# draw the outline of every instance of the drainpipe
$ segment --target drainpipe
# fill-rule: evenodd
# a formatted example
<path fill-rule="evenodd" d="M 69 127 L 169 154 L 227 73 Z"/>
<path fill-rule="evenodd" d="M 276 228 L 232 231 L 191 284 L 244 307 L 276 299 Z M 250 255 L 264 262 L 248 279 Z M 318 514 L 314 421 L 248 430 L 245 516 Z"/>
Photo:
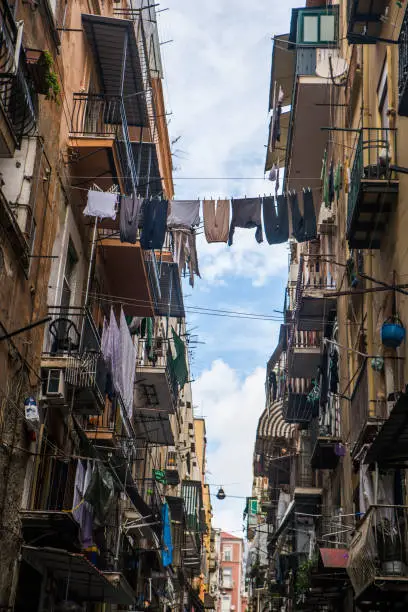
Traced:
<path fill-rule="evenodd" d="M 370 105 L 369 93 L 370 89 L 370 56 L 369 58 L 370 50 L 366 44 L 363 48 L 363 90 L 362 113 L 362 123 L 363 127 L 371 127 Z M 367 292 L 365 303 L 367 315 L 367 351 L 369 355 L 375 355 L 373 345 L 373 296 L 372 292 Z M 371 367 L 367 367 L 368 389 L 368 416 L 375 416 L 375 403 L 373 411 L 372 405 L 375 399 L 375 394 L 374 373 Z M 372 262 L 372 254 L 370 251 L 366 259 L 367 275 L 373 277 Z M 372 281 L 367 280 L 367 289 L 372 289 Z M 364 151 L 363 153 L 363 165 L 364 163 Z"/>

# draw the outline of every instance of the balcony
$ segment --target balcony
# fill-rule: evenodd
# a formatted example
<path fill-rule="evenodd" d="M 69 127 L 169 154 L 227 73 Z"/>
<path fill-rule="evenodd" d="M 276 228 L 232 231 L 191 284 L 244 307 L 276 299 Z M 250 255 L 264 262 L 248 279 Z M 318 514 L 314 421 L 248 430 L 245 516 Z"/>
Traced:
<path fill-rule="evenodd" d="M 139 492 L 145 503 L 149 509 L 152 515 L 153 519 L 157 520 L 161 520 L 161 509 L 163 501 L 162 497 L 162 493 L 160 491 L 160 486 L 154 479 L 150 478 L 145 478 L 141 484 L 142 486 L 139 487 Z"/>
<path fill-rule="evenodd" d="M 106 397 L 105 404 L 103 413 L 99 417 L 93 416 L 88 417 L 84 427 L 84 433 L 88 440 L 93 442 L 94 446 L 104 452 L 110 452 L 114 451 L 122 455 L 123 448 L 122 441 L 122 435 L 123 425 L 119 400 L 115 398 L 113 401 Z"/>
<path fill-rule="evenodd" d="M 49 405 L 58 405 L 66 411 L 72 405 L 73 410 L 78 414 L 91 415 L 100 415 L 105 405 L 105 394 L 107 378 L 107 370 L 101 357 L 100 340 L 93 317 L 90 311 L 82 307 L 73 307 L 53 306 L 48 309 L 51 320 L 45 329 L 44 346 L 41 363 L 43 373 L 42 400 Z"/>
<path fill-rule="evenodd" d="M 311 464 L 313 469 L 326 470 L 333 470 L 337 467 L 340 457 L 344 455 L 344 448 L 341 442 L 340 431 L 340 410 L 339 399 L 335 396 L 331 396 L 329 402 L 326 406 L 324 412 L 320 409 L 319 419 L 314 419 L 310 427 L 311 438 L 312 442 L 312 453 Z"/>
<path fill-rule="evenodd" d="M 339 18 L 337 6 L 323 8 L 313 8 L 293 9 L 289 36 L 283 35 L 283 42 L 276 43 L 282 48 L 280 53 L 274 51 L 271 81 L 271 91 L 282 86 L 286 96 L 290 96 L 291 110 L 287 122 L 286 115 L 282 115 L 283 138 L 278 150 L 272 152 L 268 146 L 267 166 L 276 161 L 277 155 L 281 161 L 285 158 L 285 188 L 299 190 L 299 177 L 317 177 L 309 180 L 308 184 L 311 188 L 318 187 L 322 160 L 327 140 L 327 134 L 320 129 L 330 124 L 329 109 L 326 98 L 327 79 L 324 70 L 330 56 L 334 66 L 343 66 L 338 49 L 338 26 Z M 315 143 L 311 150 L 306 144 L 310 142 Z M 273 99 L 273 92 L 269 98 Z"/>
<path fill-rule="evenodd" d="M 171 366 L 173 359 L 168 340 L 160 336 L 156 336 L 150 341 L 146 339 L 140 340 L 138 344 L 138 350 L 136 370 L 136 382 L 141 399 L 140 406 L 152 409 L 160 409 L 165 412 L 174 414 L 177 403 L 178 393 L 178 383 Z"/>
<path fill-rule="evenodd" d="M 402 116 L 408 116 L 408 13 L 405 12 L 404 20 L 402 25 L 398 49 L 399 55 L 399 59 L 398 66 L 399 64 L 398 85 L 399 100 L 398 113 Z"/>
<path fill-rule="evenodd" d="M 292 332 L 288 344 L 288 373 L 291 378 L 312 378 L 317 377 L 318 371 L 321 361 L 322 333 L 318 331 L 299 331 L 295 329 Z"/>
<path fill-rule="evenodd" d="M 392 609 L 392 604 L 400 603 L 402 609 L 406 608 L 408 600 L 408 569 L 407 548 L 408 526 L 408 507 L 391 505 L 372 505 L 362 520 L 350 545 L 348 571 L 355 593 L 356 604 L 364 603 L 368 610 L 372 606 L 387 605 Z"/>
<path fill-rule="evenodd" d="M 408 460 L 408 397 L 407 393 L 401 393 L 391 410 L 388 417 L 382 424 L 365 458 L 365 463 L 377 463 L 380 468 L 387 469 L 405 469 L 407 458 Z M 386 409 L 384 417 L 389 412 Z"/>
<path fill-rule="evenodd" d="M 182 481 L 182 495 L 184 504 L 185 522 L 185 547 L 184 564 L 186 568 L 196 575 L 200 575 L 201 565 L 202 537 L 204 527 L 201 521 L 201 510 L 203 506 L 202 495 L 202 483 L 199 481 Z"/>
<path fill-rule="evenodd" d="M 390 168 L 390 163 L 396 163 L 396 130 L 386 129 L 373 129 L 363 128 L 360 132 L 351 174 L 351 184 L 348 199 L 347 226 L 347 238 L 349 242 L 350 248 L 365 249 L 380 249 L 381 241 L 386 232 L 389 218 L 396 206 L 398 197 L 399 184 Z"/>
<path fill-rule="evenodd" d="M 348 18 L 347 39 L 350 44 L 376 44 L 377 42 L 398 43 L 402 21 L 404 16 L 405 9 L 397 3 L 391 3 L 387 0 L 348 0 Z"/>
<path fill-rule="evenodd" d="M 330 314 L 336 307 L 336 297 L 330 297 L 330 293 L 335 293 L 336 289 L 336 272 L 334 262 L 334 258 L 330 255 L 306 253 L 301 256 L 299 266 L 299 272 L 296 289 L 296 316 L 297 330 L 304 331 L 323 330 L 327 322 Z M 310 251 L 313 247 L 309 246 Z"/>
<path fill-rule="evenodd" d="M 350 413 L 352 417 L 350 425 L 350 444 L 352 456 L 356 456 L 363 444 L 371 443 L 378 432 L 387 416 L 386 405 L 385 401 L 375 400 L 370 400 L 368 392 L 368 384 L 367 363 L 365 362 L 362 366 L 359 374 L 357 378 L 350 402 Z"/>
<path fill-rule="evenodd" d="M 12 157 L 15 149 L 21 145 L 22 138 L 34 134 L 36 127 L 37 105 L 36 95 L 28 73 L 24 53 L 21 49 L 21 43 L 22 25 L 17 25 L 10 10 L 7 0 L 3 0 L 0 4 L 0 29 L 1 33 L 0 48 L 1 63 L 0 68 L 0 157 Z"/>
<path fill-rule="evenodd" d="M 312 389 L 312 384 L 310 379 L 289 379 L 288 387 L 286 396 L 283 402 L 282 411 L 284 420 L 288 423 L 306 425 L 311 421 L 313 414 L 319 408 L 316 408 L 314 403 L 309 396 L 309 394 Z"/>

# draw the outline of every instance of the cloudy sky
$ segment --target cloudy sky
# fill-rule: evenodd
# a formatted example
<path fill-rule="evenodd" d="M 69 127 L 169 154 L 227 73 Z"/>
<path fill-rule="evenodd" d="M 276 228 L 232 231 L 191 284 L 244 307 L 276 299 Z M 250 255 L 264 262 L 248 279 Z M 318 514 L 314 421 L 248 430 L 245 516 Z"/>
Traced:
<path fill-rule="evenodd" d="M 304 5 L 304 0 L 259 0 L 253 3 L 246 0 L 169 0 L 159 8 L 171 9 L 160 14 L 160 41 L 172 41 L 162 46 L 166 84 L 167 111 L 171 112 L 169 127 L 174 154 L 176 197 L 182 199 L 205 197 L 256 196 L 272 192 L 271 184 L 263 179 L 268 123 L 268 100 L 271 48 L 271 36 L 288 32 L 291 8 Z M 276 344 L 278 321 L 233 318 L 229 316 L 198 315 L 189 310 L 188 323 L 199 342 L 192 350 L 193 390 L 196 415 L 206 417 L 208 444 L 208 481 L 216 485 L 223 484 L 228 497 L 223 503 L 212 497 L 216 526 L 242 536 L 243 498 L 251 494 L 252 472 L 252 457 L 257 421 L 264 407 L 265 364 Z M 237 230 L 233 246 L 208 244 L 200 236 L 198 247 L 202 281 L 198 280 L 194 289 L 185 288 L 187 310 L 197 306 L 214 309 L 279 316 L 274 310 L 282 310 L 284 284 L 288 259 L 287 247 L 255 243 L 254 230 Z"/>

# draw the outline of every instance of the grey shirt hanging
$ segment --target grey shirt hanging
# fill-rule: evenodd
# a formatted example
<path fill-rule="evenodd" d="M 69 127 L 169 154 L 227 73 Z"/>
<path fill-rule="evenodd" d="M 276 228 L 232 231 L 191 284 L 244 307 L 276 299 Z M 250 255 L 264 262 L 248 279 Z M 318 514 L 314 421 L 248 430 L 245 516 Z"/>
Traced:
<path fill-rule="evenodd" d="M 236 227 L 245 228 L 247 229 L 256 228 L 255 237 L 258 243 L 262 243 L 263 239 L 261 219 L 261 198 L 245 198 L 243 199 L 233 199 L 231 203 L 232 205 L 232 219 L 230 227 L 228 244 L 231 246 L 233 242 L 233 238 Z"/>
<path fill-rule="evenodd" d="M 131 196 L 122 196 L 120 203 L 120 241 L 134 244 L 136 243 L 140 212 L 142 201 L 143 200 L 133 195 Z"/>

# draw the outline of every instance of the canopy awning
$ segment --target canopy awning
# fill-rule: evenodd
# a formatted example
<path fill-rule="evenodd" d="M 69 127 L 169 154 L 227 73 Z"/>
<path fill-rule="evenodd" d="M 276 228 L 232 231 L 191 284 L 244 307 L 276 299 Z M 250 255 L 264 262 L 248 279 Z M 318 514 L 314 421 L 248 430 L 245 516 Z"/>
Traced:
<path fill-rule="evenodd" d="M 102 602 L 129 606 L 134 604 L 135 597 L 130 586 L 122 575 L 116 572 L 114 580 L 111 573 L 106 574 L 99 570 L 81 554 L 70 553 L 62 549 L 46 548 L 39 548 L 31 546 L 22 546 L 22 558 L 42 574 L 47 571 L 58 581 L 63 582 L 67 587 L 67 597 L 72 593 L 81 601 L 89 601 Z"/>
<path fill-rule="evenodd" d="M 89 44 L 94 55 L 97 70 L 101 85 L 105 94 L 113 97 L 121 95 L 121 68 L 123 61 L 124 53 L 126 49 L 126 61 L 123 88 L 123 95 L 126 114 L 127 124 L 131 126 L 147 127 L 149 123 L 145 94 L 145 87 L 138 47 L 133 21 L 129 20 L 97 15 L 82 14 L 82 23 Z M 118 113 L 118 122 L 120 122 L 120 117 Z"/>
<path fill-rule="evenodd" d="M 149 444 L 161 446 L 174 446 L 175 443 L 174 436 L 169 418 L 169 413 L 163 410 L 146 408 L 137 408 L 135 411 L 136 424 L 140 434 Z"/>
<path fill-rule="evenodd" d="M 347 549 L 341 548 L 319 548 L 319 553 L 320 561 L 324 569 L 330 569 L 339 570 L 346 569 L 348 564 L 349 554 Z"/>
<path fill-rule="evenodd" d="M 396 402 L 388 418 L 383 424 L 367 453 L 365 459 L 365 463 L 377 463 L 381 467 L 385 466 L 406 468 L 407 460 L 408 438 L 408 394 L 402 393 Z"/>
<path fill-rule="evenodd" d="M 277 91 L 279 91 L 279 86 L 282 87 L 284 94 L 282 105 L 287 106 L 291 104 L 292 100 L 296 60 L 296 54 L 293 48 L 289 48 L 289 34 L 284 34 L 280 35 L 276 35 L 273 40 L 272 61 L 271 72 L 269 103 L 269 112 L 273 109 L 275 85 L 277 85 Z"/>
<path fill-rule="evenodd" d="M 283 401 L 279 400 L 272 403 L 270 409 L 266 408 L 259 419 L 256 438 L 255 452 L 261 454 L 271 452 L 271 454 L 277 454 L 272 452 L 276 448 L 278 439 L 283 440 L 291 440 L 296 430 L 296 426 L 285 421 L 282 412 Z"/>

